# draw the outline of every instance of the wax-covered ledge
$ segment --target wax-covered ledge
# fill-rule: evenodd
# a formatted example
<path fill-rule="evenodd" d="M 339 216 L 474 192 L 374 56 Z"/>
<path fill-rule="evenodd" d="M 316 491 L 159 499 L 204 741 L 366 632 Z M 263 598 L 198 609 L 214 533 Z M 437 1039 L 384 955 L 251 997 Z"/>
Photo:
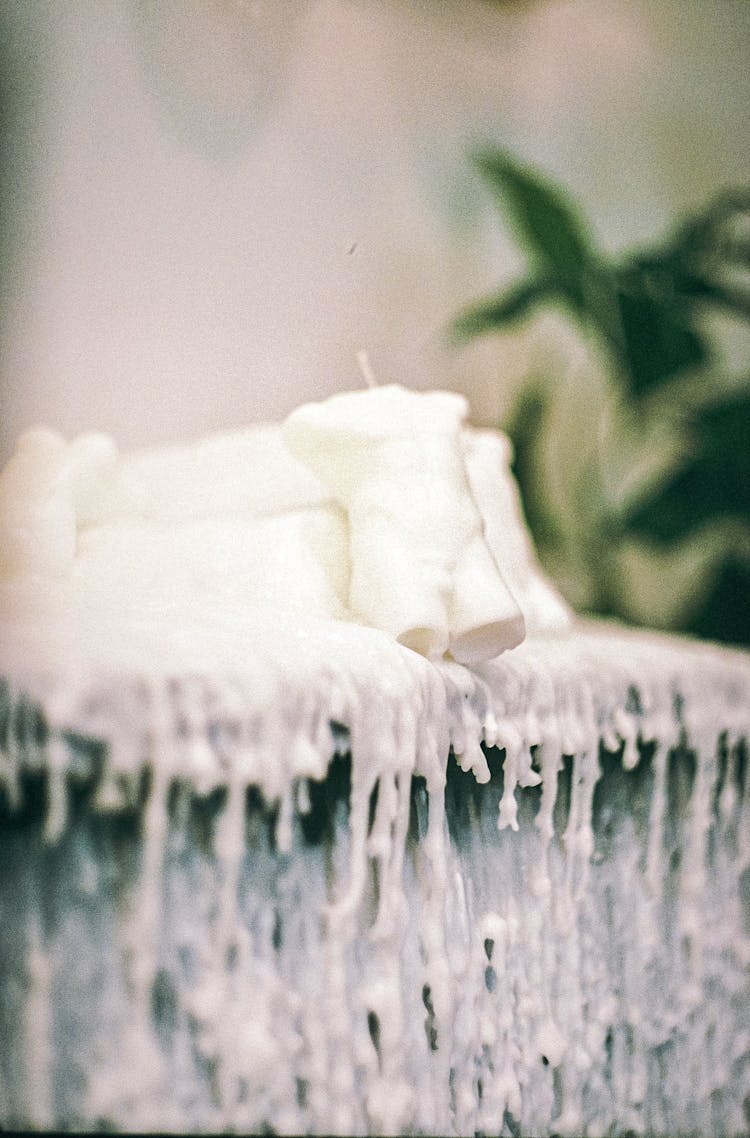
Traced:
<path fill-rule="evenodd" d="M 3 1036 L 23 1065 L 2 1064 L 7 1123 L 24 1126 L 353 1133 L 741 1133 L 750 1057 L 746 1036 L 750 849 L 750 664 L 743 654 L 600 625 L 579 625 L 571 635 L 536 638 L 480 668 L 424 660 L 375 630 L 361 639 L 344 623 L 317 651 L 287 636 L 276 657 L 255 631 L 260 662 L 240 672 L 94 674 L 57 671 L 42 683 L 4 685 L 0 713 L 3 764 L 0 953 L 3 971 Z"/>

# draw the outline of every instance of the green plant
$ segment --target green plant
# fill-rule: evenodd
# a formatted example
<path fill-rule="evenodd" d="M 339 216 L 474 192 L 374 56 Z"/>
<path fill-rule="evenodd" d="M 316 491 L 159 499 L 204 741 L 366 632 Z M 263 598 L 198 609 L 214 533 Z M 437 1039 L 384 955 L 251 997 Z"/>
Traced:
<path fill-rule="evenodd" d="M 605 391 L 595 445 L 585 438 L 567 464 L 554 506 L 538 474 L 543 441 L 549 450 L 550 412 L 557 385 L 577 378 L 535 376 L 524 386 L 506 425 L 516 449 L 516 468 L 531 527 L 544 562 L 587 580 L 579 601 L 603 614 L 638 620 L 646 610 L 651 621 L 728 642 L 750 643 L 750 376 L 730 381 L 707 316 L 713 312 L 728 315 L 735 325 L 750 326 L 750 189 L 723 192 L 702 212 L 684 221 L 662 242 L 615 257 L 604 254 L 568 192 L 504 152 L 486 149 L 476 157 L 479 172 L 503 209 L 528 260 L 528 275 L 461 313 L 452 328 L 459 341 L 514 327 L 550 306 L 564 313 L 603 366 Z M 668 565 L 664 605 L 639 610 L 636 577 L 650 572 L 659 574 Z M 649 460 L 647 441 L 660 435 L 669 442 L 664 456 Z M 615 454 L 620 456 L 623 476 L 618 486 L 607 470 Z M 684 604 L 675 604 L 673 595 L 681 564 Z M 697 567 L 689 590 L 684 579 L 693 563 Z"/>

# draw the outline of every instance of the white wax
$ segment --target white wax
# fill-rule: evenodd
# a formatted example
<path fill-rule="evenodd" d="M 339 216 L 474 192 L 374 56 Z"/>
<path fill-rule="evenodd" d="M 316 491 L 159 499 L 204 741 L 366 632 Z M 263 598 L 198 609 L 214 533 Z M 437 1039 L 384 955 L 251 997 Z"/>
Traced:
<path fill-rule="evenodd" d="M 165 523 L 220 516 L 263 516 L 320 504 L 329 498 L 327 491 L 307 467 L 292 456 L 282 439 L 277 424 L 260 424 L 243 430 L 217 433 L 190 443 L 172 444 L 123 455 L 118 467 L 112 491 L 102 520 L 133 518 L 157 520 Z"/>
<path fill-rule="evenodd" d="M 571 615 L 537 565 L 510 470 L 507 440 L 495 432 L 475 431 L 465 425 L 466 401 L 448 392 L 415 393 L 393 386 L 337 396 L 327 402 L 301 408 L 282 426 L 269 424 L 120 456 L 113 441 L 105 435 L 84 435 L 69 442 L 42 427 L 21 436 L 15 455 L 0 476 L 0 580 L 74 581 L 77 589 L 96 593 L 102 601 L 150 610 L 177 595 L 216 611 L 223 602 L 354 620 L 377 627 L 423 655 L 475 664 L 517 644 L 523 636 L 523 612 L 534 632 L 567 626 Z"/>
<path fill-rule="evenodd" d="M 74 1120 L 162 1130 L 227 1129 L 253 1133 L 270 1124 L 287 1133 L 603 1133 L 627 1125 L 644 1132 L 667 1110 L 663 1081 L 644 1078 L 656 1046 L 664 1053 L 670 1112 L 656 1129 L 741 1132 L 745 1106 L 737 1078 L 748 1045 L 742 1015 L 750 946 L 744 927 L 742 882 L 750 859 L 750 764 L 746 764 L 750 674 L 747 654 L 582 622 L 565 635 L 531 638 L 510 655 L 469 668 L 445 659 L 429 661 L 380 630 L 330 618 L 361 568 L 381 607 L 423 605 L 420 650 L 481 655 L 495 647 L 491 617 L 516 618 L 497 590 L 479 518 L 522 586 L 537 572 L 499 437 L 486 436 L 480 458 L 463 431 L 441 430 L 381 436 L 360 452 L 382 507 L 368 501 L 351 533 L 358 556 L 348 572 L 349 514 L 304 469 L 284 504 L 255 461 L 266 446 L 246 437 L 187 447 L 117 461 L 95 493 L 95 471 L 107 469 L 112 447 L 102 439 L 67 444 L 49 431 L 27 438 L 0 480 L 0 528 L 22 553 L 15 579 L 0 581 L 0 675 L 6 684 L 0 745 L 0 787 L 10 803 L 23 801 L 24 772 L 47 769 L 49 785 L 45 838 L 51 843 L 65 831 L 70 777 L 88 763 L 81 739 L 102 740 L 104 766 L 92 810 L 131 808 L 149 769 L 142 852 L 121 904 L 113 905 L 106 869 L 74 838 L 58 848 L 75 875 L 62 920 L 44 927 L 38 889 L 20 890 L 30 907 L 25 1013 L 18 1033 L 24 1058 L 6 1096 L 36 1128 L 70 1123 L 51 1088 L 80 1084 L 79 1039 L 54 1030 L 85 991 L 76 1033 L 96 1027 Z M 329 859 L 297 847 L 293 802 L 344 745 L 351 750 L 351 794 Z M 500 823 L 518 831 L 499 835 L 482 795 L 458 844 L 447 839 L 444 789 L 451 750 L 480 782 L 490 780 L 480 741 L 505 750 Z M 651 740 L 657 745 L 647 827 L 632 828 L 620 777 L 600 788 L 599 849 L 592 845 L 601 742 L 632 767 Z M 216 786 L 228 788 L 205 859 L 174 857 L 173 792 L 204 795 Z M 276 846 L 294 851 L 277 876 L 244 831 L 247 788 L 279 806 Z M 178 946 L 187 946 L 196 973 L 177 965 L 175 1066 L 154 1021 L 154 984 Z M 679 818 L 672 817 L 672 764 L 688 747 L 695 757 L 695 775 Z M 574 756 L 564 829 L 555 841 L 556 799 L 563 755 Z M 518 790 L 541 780 L 541 798 L 534 820 Z M 218 1073 L 206 1114 L 199 1099 L 209 1065 Z M 193 1098 L 191 1066 L 180 1069 L 182 1047 L 194 1054 L 200 1092 Z M 427 832 L 414 842 L 409 821 L 412 803 Z M 47 729 L 41 738 L 28 714 L 39 703 Z M 32 842 L 31 866 L 56 866 Z M 442 520 L 429 557 L 430 519 Z M 388 586 L 393 575 L 406 579 L 403 594 Z M 488 647 L 478 617 L 487 604 Z M 541 623 L 561 610 L 534 609 Z M 105 925 L 90 917 L 104 903 Z"/>
<path fill-rule="evenodd" d="M 128 518 L 86 529 L 79 534 L 78 551 L 71 578 L 83 588 L 121 604 L 164 604 L 176 596 L 216 611 L 226 604 L 344 618 L 348 579 L 346 518 L 335 504 L 329 503 L 264 517 L 245 516 L 189 519 L 179 523 Z"/>
<path fill-rule="evenodd" d="M 514 597 L 498 573 L 497 566 L 482 534 L 475 532 L 460 556 L 455 570 L 449 616 L 450 634 L 450 654 L 458 661 L 471 665 L 490 659 L 497 654 L 497 644 L 514 647 L 523 641 L 525 633 L 524 617 Z"/>
<path fill-rule="evenodd" d="M 101 498 L 105 497 L 115 464 L 116 448 L 110 439 L 99 434 L 83 435 L 68 445 L 60 435 L 45 428 L 36 428 L 22 435 L 13 456 L 0 474 L 0 579 L 10 579 L 32 574 L 62 578 L 70 572 L 75 555 L 77 524 L 98 512 Z"/>
<path fill-rule="evenodd" d="M 283 425 L 284 436 L 291 450 L 321 479 L 346 510 L 349 518 L 351 573 L 349 607 L 365 623 L 384 629 L 405 645 L 433 658 L 450 651 L 457 660 L 473 663 L 492 658 L 521 642 L 524 632 L 523 617 L 484 542 L 482 519 L 471 494 L 464 463 L 460 432 L 468 409 L 464 398 L 445 392 L 415 393 L 393 385 L 342 395 L 296 409 Z"/>
<path fill-rule="evenodd" d="M 510 440 L 502 432 L 466 428 L 462 435 L 464 459 L 473 497 L 483 518 L 486 541 L 502 574 L 524 614 L 527 632 L 536 634 L 569 628 L 573 618 L 572 611 L 541 569 L 525 522 L 520 494 L 511 470 L 512 450 Z"/>
<path fill-rule="evenodd" d="M 456 393 L 444 391 L 417 392 L 392 384 L 334 395 L 326 400 L 302 405 L 288 417 L 284 429 L 286 437 L 299 425 L 304 425 L 304 435 L 299 436 L 299 450 L 304 449 L 304 438 L 326 440 L 331 444 L 338 442 L 342 449 L 355 440 L 391 438 L 399 436 L 412 437 L 416 434 L 451 434 L 468 415 L 468 404 L 464 397 Z M 335 450 L 330 448 L 330 457 L 335 459 Z"/>
<path fill-rule="evenodd" d="M 192 445 L 173 445 L 119 457 L 114 442 L 105 435 L 85 434 L 69 442 L 44 427 L 23 435 L 11 460 L 0 475 L 0 580 L 40 579 L 50 586 L 53 579 L 87 596 L 92 607 L 104 604 L 151 612 L 178 599 L 216 611 L 223 605 L 241 605 L 339 618 L 347 617 L 345 605 L 349 573 L 346 517 L 307 468 L 295 460 L 284 445 L 278 427 L 264 426 L 245 431 L 215 435 Z"/>
<path fill-rule="evenodd" d="M 521 1134 L 616 1132 L 624 1117 L 646 1122 L 666 1105 L 662 1084 L 643 1084 L 642 1069 L 661 1045 L 671 1094 L 663 1133 L 682 1132 L 695 1117 L 712 1133 L 711 1087 L 721 1088 L 723 1132 L 742 1131 L 742 1085 L 733 1078 L 747 1046 L 742 1014 L 747 982 L 748 938 L 743 936 L 742 875 L 748 865 L 750 782 L 729 764 L 725 779 L 739 797 L 718 817 L 719 753 L 740 765 L 749 729 L 750 671 L 747 655 L 609 627 L 581 626 L 567 635 L 529 640 L 514 653 L 472 671 L 447 661 L 428 662 L 377 630 L 309 618 L 291 621 L 223 607 L 209 619 L 195 606 L 161 614 L 137 627 L 128 612 L 96 611 L 89 642 L 82 641 L 80 615 L 65 607 L 26 641 L 23 673 L 3 611 L 0 585 L 0 673 L 11 678 L 14 716 L 33 698 L 42 702 L 50 734 L 41 742 L 17 720 L 0 738 L 0 781 L 9 793 L 20 770 L 44 764 L 51 776 L 47 837 L 64 831 L 68 774 L 80 771 L 82 736 L 106 741 L 103 794 L 90 809 L 133 809 L 129 793 L 150 771 L 141 853 L 121 905 L 113 905 L 108 867 L 77 841 L 79 816 L 57 859 L 30 844 L 32 866 L 67 867 L 62 920 L 36 937 L 37 890 L 20 891 L 31 910 L 24 1026 L 24 1065 L 10 1086 L 33 1124 L 51 1129 L 70 1119 L 48 1090 L 56 1079 L 76 1080 L 85 1029 L 106 1026 L 93 1040 L 76 1119 L 161 1130 L 232 1129 L 254 1134 L 270 1121 L 286 1133 L 501 1133 L 507 1111 Z M 333 750 L 330 719 L 346 725 L 352 752 L 350 810 L 339 819 L 330 860 L 297 839 L 278 868 L 245 833 L 244 806 L 249 785 L 280 806 L 275 840 L 283 850 L 288 804 L 300 778 L 323 777 Z M 448 841 L 443 791 L 450 744 L 481 739 L 492 720 L 494 742 L 506 749 L 504 811 L 536 761 L 544 780 L 537 818 L 518 808 L 519 831 L 497 835 L 492 818 L 494 791 L 475 796 L 470 817 L 452 815 L 462 842 Z M 591 850 L 593 793 L 602 775 L 598 742 L 632 734 L 659 742 L 653 792 L 645 772 L 647 828 L 638 835 L 622 798 L 621 778 L 600 786 L 599 849 Z M 153 983 L 165 966 L 177 982 L 177 1047 L 198 1048 L 198 1059 L 177 1088 L 153 1014 Z M 188 816 L 172 799 L 176 782 L 188 798 L 220 786 L 228 792 L 206 852 L 174 845 Z M 668 757 L 686 745 L 695 750 L 696 774 L 682 818 L 673 818 Z M 575 753 L 564 837 L 553 841 L 559 767 L 569 748 Z M 199 1094 L 180 1096 L 180 1086 L 203 1088 L 204 1058 L 225 1075 L 207 1115 Z M 73 1040 L 52 1029 L 83 990 L 87 994 Z M 428 830 L 415 842 L 408 826 L 411 800 Z M 410 795 L 414 773 L 425 777 L 425 798 Z M 69 599 L 88 612 L 89 599 L 72 587 Z M 84 869 L 100 881 L 85 897 Z M 377 1017 L 377 1048 L 367 1027 Z"/>

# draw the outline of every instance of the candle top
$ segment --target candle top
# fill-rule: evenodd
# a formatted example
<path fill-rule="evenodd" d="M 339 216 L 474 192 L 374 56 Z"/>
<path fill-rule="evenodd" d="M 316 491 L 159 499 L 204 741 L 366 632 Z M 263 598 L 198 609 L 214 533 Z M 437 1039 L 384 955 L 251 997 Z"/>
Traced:
<path fill-rule="evenodd" d="M 464 397 L 456 393 L 439 390 L 419 392 L 394 384 L 337 394 L 323 401 L 304 404 L 291 413 L 284 425 L 285 434 L 294 433 L 298 427 L 324 435 L 338 435 L 371 440 L 416 434 L 449 433 L 457 430 L 468 414 L 468 404 Z"/>

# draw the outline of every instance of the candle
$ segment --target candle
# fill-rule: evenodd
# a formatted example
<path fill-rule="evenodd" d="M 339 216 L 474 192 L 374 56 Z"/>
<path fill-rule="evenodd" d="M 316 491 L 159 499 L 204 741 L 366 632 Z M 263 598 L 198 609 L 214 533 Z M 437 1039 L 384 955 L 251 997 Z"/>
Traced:
<path fill-rule="evenodd" d="M 291 452 L 308 465 L 348 513 L 350 566 L 349 607 L 358 619 L 388 632 L 404 645 L 434 659 L 448 653 L 462 663 L 472 664 L 491 658 L 521 642 L 524 634 L 524 618 L 501 574 L 484 537 L 482 519 L 472 496 L 460 438 L 468 407 L 462 396 L 442 391 L 419 393 L 393 385 L 337 395 L 323 402 L 304 405 L 288 416 L 282 431 Z"/>

